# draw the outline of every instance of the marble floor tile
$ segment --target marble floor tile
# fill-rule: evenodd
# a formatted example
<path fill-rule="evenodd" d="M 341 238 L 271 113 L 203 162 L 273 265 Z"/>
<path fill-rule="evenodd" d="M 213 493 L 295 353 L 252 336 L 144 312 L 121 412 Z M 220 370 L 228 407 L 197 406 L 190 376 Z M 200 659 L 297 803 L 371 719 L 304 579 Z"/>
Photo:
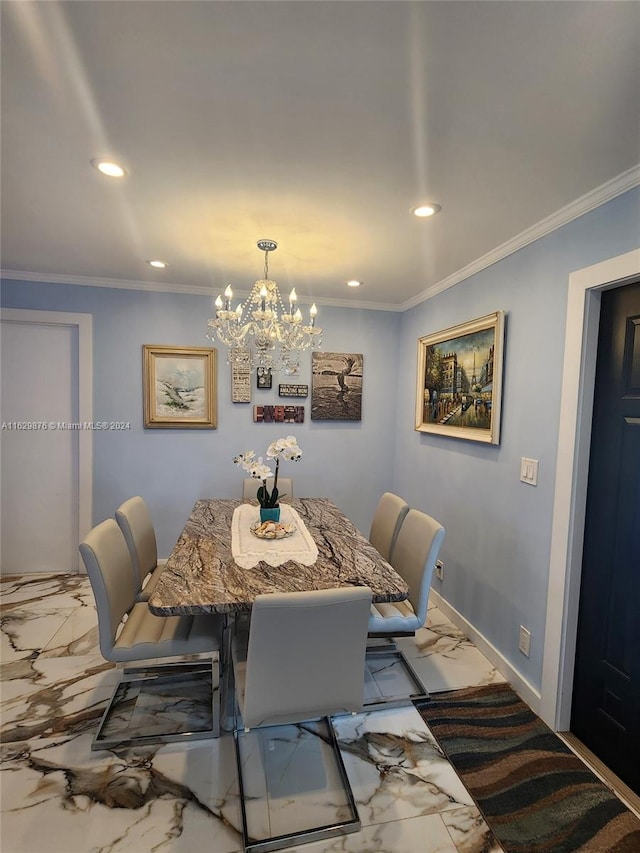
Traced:
<path fill-rule="evenodd" d="M 80 657 L 44 658 L 15 663 L 3 668 L 1 702 L 1 735 L 3 743 L 47 736 L 48 734 L 65 735 L 97 725 L 120 675 L 113 666 L 105 661 L 98 652 Z"/>
<path fill-rule="evenodd" d="M 18 660 L 28 659 L 36 651 L 41 652 L 75 611 L 71 608 L 57 610 L 53 604 L 47 609 L 30 610 L 28 606 L 21 606 L 4 612 L 0 618 L 1 640 L 1 652 L 3 665 Z"/>
<path fill-rule="evenodd" d="M 429 607 L 426 626 L 418 631 L 414 637 L 398 638 L 397 644 L 430 693 L 435 693 L 455 689 L 506 681 L 496 669 L 461 631 L 457 628 L 435 607 Z"/>
<path fill-rule="evenodd" d="M 0 791 L 2 853 L 188 853 L 205 848 L 208 853 L 238 853 L 242 850 L 237 774 L 232 736 L 155 747 L 91 751 L 91 743 L 103 712 L 122 673 L 103 659 L 99 651 L 93 595 L 86 575 L 48 576 L 2 579 L 2 733 Z M 408 706 L 335 719 L 335 728 L 363 827 L 358 833 L 292 848 L 303 853 L 497 853 L 487 827 L 417 710 Z M 254 756 L 276 784 L 269 790 L 252 781 L 252 809 L 271 830 L 286 831 L 292 812 L 298 825 L 313 802 L 319 779 L 328 773 L 323 758 L 311 743 L 296 743 L 278 754 L 270 737 L 256 737 Z M 428 626 L 411 641 L 402 640 L 404 653 L 431 690 L 488 682 L 497 678 L 495 671 L 476 649 L 434 608 L 430 608 Z M 371 672 L 369 687 L 373 695 L 400 674 L 383 663 Z"/>
<path fill-rule="evenodd" d="M 230 804 L 227 799 L 234 783 L 234 765 L 228 752 L 229 739 L 201 742 L 200 746 L 180 745 L 179 750 L 162 749 L 130 750 L 117 754 L 106 751 L 90 752 L 91 734 L 67 740 L 41 739 L 18 751 L 3 747 L 2 776 L 2 849 L 11 853 L 88 853 L 142 853 L 146 851 L 169 851 L 173 853 L 206 848 L 214 853 L 233 853 L 241 849 L 241 839 L 237 829 L 237 797 Z"/>
<path fill-rule="evenodd" d="M 334 724 L 362 823 L 366 825 L 436 813 L 458 806 L 473 804 L 470 796 L 417 711 L 410 707 L 335 718 Z"/>
<path fill-rule="evenodd" d="M 99 641 L 98 635 L 97 614 L 94 606 L 78 608 L 72 611 L 66 620 L 43 648 L 41 656 L 46 657 L 74 656 L 86 654 L 97 649 Z"/>
<path fill-rule="evenodd" d="M 360 832 L 324 841 L 315 842 L 290 848 L 293 853 L 458 853 L 459 849 L 455 844 L 444 823 L 439 815 L 428 815 L 402 820 L 396 820 L 381 824 L 363 827 Z M 473 853 L 485 853 L 482 847 L 476 847 Z"/>
<path fill-rule="evenodd" d="M 33 611 L 54 607 L 64 609 L 86 606 L 94 607 L 94 600 L 88 576 L 83 574 L 35 574 L 18 577 L 2 577 L 2 593 L 1 610 L 3 614 L 17 607 L 27 607 Z"/>
<path fill-rule="evenodd" d="M 487 825 L 478 809 L 473 806 L 445 811 L 440 816 L 444 824 L 447 828 L 456 846 L 458 853 L 502 853 L 503 849 Z"/>

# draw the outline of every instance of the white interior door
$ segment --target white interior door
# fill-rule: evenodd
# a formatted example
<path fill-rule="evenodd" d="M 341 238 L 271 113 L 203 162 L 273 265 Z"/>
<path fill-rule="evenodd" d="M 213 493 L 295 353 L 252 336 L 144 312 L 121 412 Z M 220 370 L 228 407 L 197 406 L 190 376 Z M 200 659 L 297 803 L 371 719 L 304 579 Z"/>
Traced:
<path fill-rule="evenodd" d="M 1 343 L 2 384 L 1 393 L 1 527 L 2 545 L 0 567 L 3 575 L 36 572 L 78 572 L 79 510 L 79 458 L 80 430 L 63 427 L 79 421 L 78 379 L 79 375 L 79 327 L 58 322 L 14 322 L 3 315 Z"/>

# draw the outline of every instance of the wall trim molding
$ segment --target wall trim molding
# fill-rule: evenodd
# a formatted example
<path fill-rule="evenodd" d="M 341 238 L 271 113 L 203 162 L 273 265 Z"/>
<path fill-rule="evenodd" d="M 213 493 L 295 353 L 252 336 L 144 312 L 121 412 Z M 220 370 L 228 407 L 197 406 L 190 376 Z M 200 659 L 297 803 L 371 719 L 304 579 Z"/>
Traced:
<path fill-rule="evenodd" d="M 570 724 L 583 546 L 594 390 L 600 311 L 600 291 L 623 285 L 640 276 L 640 248 L 574 272 L 569 275 L 564 355 L 551 538 L 546 622 L 544 642 L 540 717 L 555 731 L 569 731 Z"/>
<path fill-rule="evenodd" d="M 2 308 L 0 312 L 0 320 L 15 323 L 74 326 L 78 331 L 78 412 L 79 422 L 93 422 L 93 318 L 91 314 L 24 309 Z M 91 529 L 93 524 L 93 434 L 90 429 L 77 430 L 78 445 L 78 542 L 82 541 Z M 78 554 L 78 565 L 80 573 L 85 573 L 83 564 Z"/>
<path fill-rule="evenodd" d="M 94 277 L 66 274 L 48 273 L 0 269 L 0 279 L 7 281 L 25 281 L 38 283 L 65 284 L 79 286 L 98 287 L 158 293 L 173 293 L 202 296 L 213 298 L 214 288 L 163 282 L 152 282 Z M 320 297 L 307 298 L 300 296 L 298 302 L 302 304 L 314 302 L 320 306 L 373 310 L 399 313 L 404 310 L 402 306 L 383 303 Z M 239 300 L 243 300 L 250 296 L 250 291 L 233 291 Z"/>
<path fill-rule="evenodd" d="M 620 175 L 596 188 L 507 241 L 401 305 L 403 312 L 414 307 L 472 276 L 583 215 L 615 198 L 640 184 L 640 163 Z"/>
<path fill-rule="evenodd" d="M 523 699 L 535 713 L 539 714 L 541 695 L 495 647 L 484 635 L 480 632 L 439 593 L 433 587 L 430 592 L 430 598 L 437 608 L 472 641 L 479 650 L 496 668 L 511 685 L 519 696 Z"/>
<path fill-rule="evenodd" d="M 315 297 L 316 304 L 327 306 L 391 312 L 405 312 L 428 300 L 572 221 L 624 193 L 640 184 L 640 163 L 594 189 L 457 271 L 403 303 L 395 304 Z M 214 288 L 183 284 L 129 280 L 0 269 L 0 278 L 7 280 L 39 282 L 155 292 L 178 293 L 211 297 Z M 237 296 L 243 300 L 249 295 L 249 291 L 238 291 Z"/>

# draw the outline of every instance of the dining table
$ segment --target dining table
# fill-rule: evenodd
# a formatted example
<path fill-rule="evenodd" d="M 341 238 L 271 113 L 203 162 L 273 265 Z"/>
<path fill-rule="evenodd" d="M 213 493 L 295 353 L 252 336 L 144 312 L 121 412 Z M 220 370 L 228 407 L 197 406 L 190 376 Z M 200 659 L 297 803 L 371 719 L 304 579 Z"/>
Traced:
<path fill-rule="evenodd" d="M 240 614 L 250 613 L 255 597 L 261 594 L 306 591 L 349 586 L 367 586 L 372 590 L 372 602 L 400 601 L 408 597 L 408 585 L 341 510 L 329 498 L 295 498 L 288 504 L 281 504 L 281 523 L 292 532 L 283 539 L 261 540 L 254 532 L 260 521 L 258 504 L 234 499 L 197 499 L 148 603 L 151 612 L 159 616 L 222 614 L 223 624 L 220 657 L 221 691 L 221 718 L 228 716 L 232 680 L 230 648 L 235 621 Z"/>

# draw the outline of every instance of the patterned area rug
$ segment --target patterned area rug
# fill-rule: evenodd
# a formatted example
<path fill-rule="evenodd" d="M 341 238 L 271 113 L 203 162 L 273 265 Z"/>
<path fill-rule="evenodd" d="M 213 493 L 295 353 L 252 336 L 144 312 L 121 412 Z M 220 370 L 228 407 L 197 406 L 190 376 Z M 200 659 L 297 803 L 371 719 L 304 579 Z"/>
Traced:
<path fill-rule="evenodd" d="M 507 683 L 438 694 L 416 704 L 418 709 L 478 805 L 490 827 L 507 853 L 640 853 L 640 822 L 537 716 L 518 697 Z"/>

